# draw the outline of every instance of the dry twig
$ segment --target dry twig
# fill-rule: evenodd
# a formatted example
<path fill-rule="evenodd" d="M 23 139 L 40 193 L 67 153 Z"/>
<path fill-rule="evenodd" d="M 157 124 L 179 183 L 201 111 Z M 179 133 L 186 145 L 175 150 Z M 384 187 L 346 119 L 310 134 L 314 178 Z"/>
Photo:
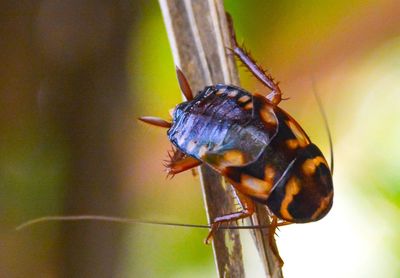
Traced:
<path fill-rule="evenodd" d="M 202 90 L 205 86 L 220 83 L 240 85 L 235 64 L 232 55 L 228 55 L 226 50 L 230 43 L 225 14 L 222 0 L 195 1 L 187 0 L 159 0 L 163 15 L 175 63 L 186 75 L 194 92 Z M 241 243 L 238 230 L 220 230 L 214 238 L 213 243 L 214 255 L 218 273 L 220 277 L 244 277 L 245 275 Z M 228 185 L 225 184 L 221 177 L 207 166 L 201 166 L 201 179 L 209 222 L 217 216 L 236 211 L 234 201 Z M 254 239 L 267 275 L 271 277 L 282 277 L 281 270 L 271 250 L 266 230 L 257 229 L 252 231 Z M 269 219 L 265 206 L 257 206 L 257 212 L 253 218 L 253 224 L 258 225 L 269 225 Z"/>

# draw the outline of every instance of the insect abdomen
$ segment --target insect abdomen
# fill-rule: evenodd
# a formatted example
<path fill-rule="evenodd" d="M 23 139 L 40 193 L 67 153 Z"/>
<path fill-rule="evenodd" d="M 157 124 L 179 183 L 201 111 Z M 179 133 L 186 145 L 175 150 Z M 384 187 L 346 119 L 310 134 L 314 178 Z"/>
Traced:
<path fill-rule="evenodd" d="M 332 206 L 333 192 L 332 177 L 328 165 L 319 149 L 313 144 L 309 144 L 308 146 L 300 150 L 296 158 L 276 185 L 268 199 L 267 204 L 274 214 L 285 220 L 293 222 L 309 222 L 318 220 L 325 216 Z"/>
<path fill-rule="evenodd" d="M 266 204 L 277 217 L 292 222 L 306 222 L 315 221 L 323 217 L 329 210 L 332 204 L 333 188 L 330 170 L 320 150 L 312 143 L 296 121 L 281 109 L 275 107 L 274 112 L 278 120 L 278 132 L 263 150 L 262 154 L 253 162 L 246 165 L 230 166 L 222 169 L 222 173 L 231 181 L 234 186 L 255 200 Z"/>

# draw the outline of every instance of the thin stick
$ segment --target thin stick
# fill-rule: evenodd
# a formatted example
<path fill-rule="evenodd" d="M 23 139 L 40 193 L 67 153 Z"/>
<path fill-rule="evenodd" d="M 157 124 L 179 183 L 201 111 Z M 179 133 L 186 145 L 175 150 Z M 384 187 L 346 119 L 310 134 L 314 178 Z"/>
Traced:
<path fill-rule="evenodd" d="M 221 57 L 225 57 L 225 45 L 221 38 L 220 21 L 220 16 L 217 12 L 216 5 L 222 5 L 221 1 L 198 1 L 176 0 L 159 0 L 173 55 L 176 66 L 180 68 L 188 80 L 193 92 L 198 92 L 208 85 L 219 83 L 234 83 L 233 76 L 226 65 L 226 61 L 221 61 Z M 229 229 L 226 236 L 231 242 L 225 242 L 225 231 L 220 231 L 216 234 L 212 243 L 217 272 L 220 277 L 244 277 L 244 267 L 242 255 L 242 249 L 238 231 Z M 210 223 L 215 217 L 236 209 L 225 185 L 223 185 L 221 177 L 207 167 L 202 166 L 200 170 L 200 176 L 208 221 Z"/>
<path fill-rule="evenodd" d="M 193 92 L 201 91 L 205 86 L 221 83 L 239 85 L 239 81 L 235 63 L 232 55 L 227 55 L 227 49 L 231 44 L 225 13 L 222 0 L 207 0 L 201 1 L 179 0 L 159 0 L 165 23 L 175 64 L 180 68 L 187 78 Z M 219 277 L 245 277 L 241 240 L 235 228 L 215 233 L 213 243 L 214 257 Z M 199 168 L 208 221 L 209 223 L 216 217 L 236 210 L 230 190 L 230 186 L 225 184 L 221 177 L 205 165 Z M 255 229 L 252 233 L 267 276 L 272 277 L 282 277 L 281 270 L 271 250 L 268 239 L 268 230 Z M 264 206 L 257 206 L 257 213 L 253 218 L 257 226 L 269 226 L 269 218 Z"/>

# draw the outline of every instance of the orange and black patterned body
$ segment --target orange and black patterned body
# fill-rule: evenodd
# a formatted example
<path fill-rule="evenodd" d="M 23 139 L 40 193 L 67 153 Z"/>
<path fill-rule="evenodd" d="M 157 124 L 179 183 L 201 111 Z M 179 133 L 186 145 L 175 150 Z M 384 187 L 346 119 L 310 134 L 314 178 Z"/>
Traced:
<path fill-rule="evenodd" d="M 209 165 L 228 179 L 238 191 L 258 202 L 265 204 L 279 218 L 287 221 L 300 223 L 319 220 L 329 211 L 332 205 L 333 195 L 332 176 L 327 163 L 320 150 L 313 144 L 297 122 L 284 111 L 263 96 L 253 95 L 238 87 L 223 85 L 208 86 L 193 99 L 177 106 L 174 112 L 172 125 L 168 132 L 169 139 L 183 153 Z"/>

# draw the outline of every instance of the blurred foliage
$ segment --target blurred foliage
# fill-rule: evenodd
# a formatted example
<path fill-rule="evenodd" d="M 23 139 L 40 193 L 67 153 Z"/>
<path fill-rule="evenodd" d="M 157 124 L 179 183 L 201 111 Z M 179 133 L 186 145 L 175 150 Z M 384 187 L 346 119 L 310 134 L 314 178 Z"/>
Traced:
<path fill-rule="evenodd" d="M 314 142 L 328 154 L 329 148 L 323 123 L 313 96 L 311 82 L 315 80 L 317 90 L 323 101 L 334 138 L 335 162 L 335 203 L 331 212 L 325 219 L 313 224 L 290 226 L 280 229 L 278 243 L 285 261 L 284 272 L 287 277 L 400 277 L 400 196 L 399 149 L 400 128 L 398 122 L 400 59 L 400 5 L 395 1 L 322 1 L 309 0 L 294 4 L 290 1 L 226 1 L 226 8 L 234 18 L 239 40 L 243 39 L 255 58 L 279 80 L 285 95 L 291 99 L 281 104 L 305 127 Z M 17 25 L 23 15 L 29 14 L 31 19 L 21 33 L 29 36 L 32 41 L 12 36 L 13 29 L 1 31 L 8 44 L 0 49 L 4 62 L 1 73 L 0 89 L 6 92 L 12 89 L 16 94 L 3 94 L 1 101 L 0 182 L 1 186 L 0 203 L 1 224 L 0 277 L 21 277 L 36 272 L 38 277 L 56 277 L 60 244 L 59 227 L 63 224 L 42 224 L 17 233 L 12 230 L 20 222 L 34 217 L 63 213 L 63 199 L 67 186 L 71 151 L 50 124 L 49 114 L 40 113 L 42 104 L 41 81 L 47 78 L 34 62 L 31 67 L 25 65 L 38 53 L 19 51 L 17 45 L 34 43 L 39 14 L 36 6 L 25 5 L 7 13 L 8 27 Z M 110 134 L 123 158 L 119 170 L 121 185 L 122 190 L 123 214 L 133 218 L 184 223 L 206 223 L 198 179 L 189 173 L 178 175 L 172 180 L 165 180 L 162 162 L 170 145 L 163 131 L 136 123 L 135 118 L 141 115 L 151 115 L 169 118 L 168 110 L 181 101 L 172 58 L 160 10 L 156 1 L 143 1 L 130 8 L 138 10 L 136 21 L 129 34 L 129 45 L 126 57 L 130 113 L 123 130 L 124 144 Z M 206 230 L 136 225 L 126 227 L 116 277 L 214 277 L 215 273 L 211 248 L 203 244 Z M 262 87 L 246 72 L 241 70 L 242 85 L 248 90 L 263 91 Z M 93 187 L 88 196 L 100 194 Z M 92 212 L 81 209 L 82 214 Z"/>

